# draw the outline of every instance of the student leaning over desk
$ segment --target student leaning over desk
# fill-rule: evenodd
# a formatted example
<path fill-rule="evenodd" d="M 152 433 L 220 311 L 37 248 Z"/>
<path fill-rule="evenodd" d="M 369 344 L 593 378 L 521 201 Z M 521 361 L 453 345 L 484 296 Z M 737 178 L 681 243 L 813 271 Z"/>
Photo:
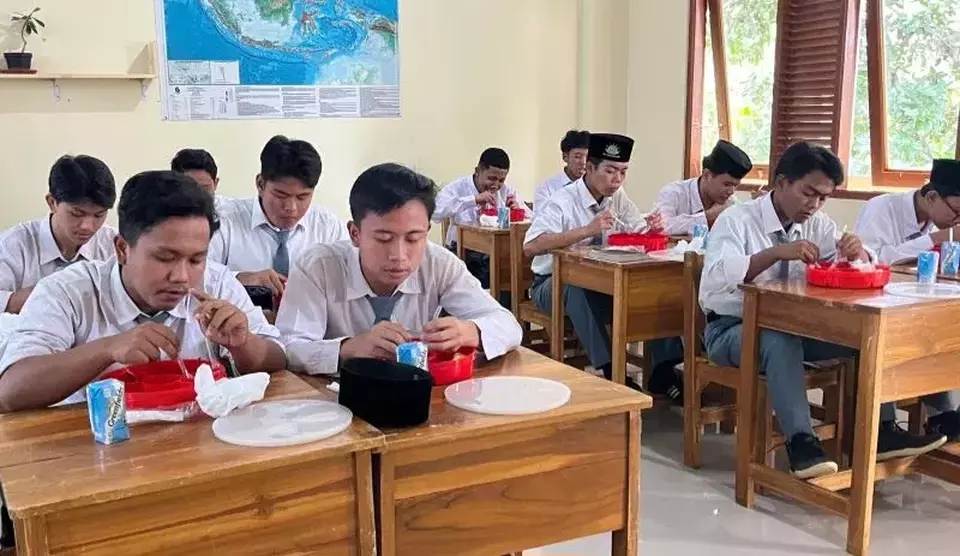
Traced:
<path fill-rule="evenodd" d="M 864 205 L 855 227 L 865 245 L 878 254 L 878 262 L 889 265 L 914 260 L 920 253 L 941 245 L 953 234 L 956 240 L 960 241 L 960 160 L 934 159 L 929 182 L 920 189 L 874 197 Z M 951 442 L 960 440 L 960 414 L 957 410 L 960 391 L 936 393 L 924 396 L 920 399 L 933 413 L 926 424 L 927 432 L 945 434 Z"/>
<path fill-rule="evenodd" d="M 350 241 L 311 247 L 295 265 L 276 320 L 288 350 L 291 369 L 312 374 L 336 373 L 340 362 L 360 356 L 395 360 L 397 345 L 419 338 L 433 351 L 455 351 L 463 347 L 482 349 L 488 359 L 496 358 L 519 346 L 523 332 L 512 314 L 496 302 L 454 254 L 427 239 L 436 196 L 433 181 L 398 164 L 381 164 L 364 171 L 357 179 L 350 192 L 350 206 L 353 219 L 349 224 Z M 437 317 L 440 309 L 449 316 Z"/>
<path fill-rule="evenodd" d="M 42 218 L 16 225 L 0 236 L 0 308 L 7 313 L 19 313 L 39 280 L 78 262 L 90 260 L 106 260 L 112 258 L 114 253 L 113 245 L 116 229 L 103 224 L 116 199 L 115 178 L 105 163 L 91 155 L 64 156 L 57 160 L 50 170 L 46 200 L 50 213 Z"/>
<path fill-rule="evenodd" d="M 206 358 L 206 339 L 233 358 L 240 372 L 282 370 L 286 365 L 278 331 L 266 322 L 262 312 L 253 305 L 241 285 L 224 266 L 207 262 L 207 248 L 216 223 L 213 199 L 190 178 L 172 171 L 139 173 L 125 184 L 118 207 L 119 235 L 115 240 L 116 260 L 83 262 L 41 280 L 25 305 L 0 362 L 0 412 L 44 408 L 57 402 L 83 400 L 83 387 L 111 368 L 170 358 Z"/>
<path fill-rule="evenodd" d="M 840 160 L 826 148 L 798 142 L 786 150 L 778 161 L 771 192 L 757 199 L 731 207 L 720 215 L 711 231 L 706 251 L 700 290 L 700 304 L 707 317 L 704 340 L 709 359 L 720 365 L 739 366 L 741 359 L 743 297 L 740 284 L 804 278 L 805 265 L 821 260 L 834 260 L 839 256 L 851 260 L 872 260 L 874 256 L 854 233 L 840 235 L 836 223 L 821 211 L 825 202 L 845 179 Z M 829 460 L 819 440 L 813 433 L 805 387 L 803 362 L 857 356 L 856 350 L 829 343 L 770 330 L 761 330 L 759 338 L 759 371 L 766 375 L 770 399 L 785 438 L 792 473 L 799 478 L 806 479 L 837 472 L 838 464 Z M 895 405 L 888 403 L 881 407 L 881 424 L 876 455 L 881 460 L 924 453 L 942 445 L 946 439 L 941 435 L 910 435 L 895 422 Z"/>

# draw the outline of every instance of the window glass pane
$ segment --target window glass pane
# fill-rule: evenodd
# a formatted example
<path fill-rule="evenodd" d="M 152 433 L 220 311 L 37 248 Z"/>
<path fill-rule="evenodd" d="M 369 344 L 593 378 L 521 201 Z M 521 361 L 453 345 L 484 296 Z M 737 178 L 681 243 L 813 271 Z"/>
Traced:
<path fill-rule="evenodd" d="M 717 116 L 716 89 L 715 68 L 713 61 L 713 49 L 709 22 L 706 29 L 704 64 L 702 128 L 701 135 L 701 151 L 703 156 L 709 154 L 719 137 L 719 126 Z"/>
<path fill-rule="evenodd" d="M 775 69 L 777 0 L 723 0 L 724 27 L 731 121 L 731 140 L 747 152 L 755 164 L 768 164 L 770 156 L 770 138 L 771 130 L 774 74 Z"/>
<path fill-rule="evenodd" d="M 956 149 L 958 109 L 960 105 L 960 0 L 884 0 L 884 30 L 886 46 L 887 123 L 888 127 L 888 164 L 890 168 L 929 170 L 932 158 L 954 158 Z"/>
<path fill-rule="evenodd" d="M 861 9 L 858 40 L 857 67 L 854 102 L 853 130 L 848 172 L 850 176 L 869 178 L 872 172 L 869 109 L 868 71 L 866 29 L 866 2 L 862 2 Z"/>

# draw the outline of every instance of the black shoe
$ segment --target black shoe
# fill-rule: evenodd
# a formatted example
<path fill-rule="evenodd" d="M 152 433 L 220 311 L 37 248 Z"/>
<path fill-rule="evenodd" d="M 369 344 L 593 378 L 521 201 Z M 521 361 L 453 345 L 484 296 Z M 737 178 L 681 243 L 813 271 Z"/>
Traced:
<path fill-rule="evenodd" d="M 926 433 L 934 435 L 945 435 L 950 443 L 960 441 L 960 414 L 956 411 L 948 411 L 929 418 L 926 424 Z"/>
<path fill-rule="evenodd" d="M 818 438 L 808 433 L 796 433 L 786 444 L 786 449 L 791 468 L 792 476 L 802 480 L 807 480 L 826 475 L 836 473 L 839 469 L 837 464 L 829 459 Z"/>
<path fill-rule="evenodd" d="M 676 406 L 683 406 L 683 380 L 681 376 L 675 369 L 676 361 L 662 363 L 654 368 L 650 380 L 650 393 L 656 396 L 668 397 Z"/>
<path fill-rule="evenodd" d="M 894 421 L 886 421 L 881 423 L 877 445 L 877 461 L 884 461 L 895 458 L 921 455 L 938 448 L 947 442 L 947 437 L 941 434 L 914 435 L 903 429 Z"/>

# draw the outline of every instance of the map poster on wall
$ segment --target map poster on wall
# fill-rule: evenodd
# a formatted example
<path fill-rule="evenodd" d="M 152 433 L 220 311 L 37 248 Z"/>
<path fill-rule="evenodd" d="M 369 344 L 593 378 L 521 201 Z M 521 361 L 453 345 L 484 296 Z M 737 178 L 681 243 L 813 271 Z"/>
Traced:
<path fill-rule="evenodd" d="M 400 117 L 398 41 L 398 0 L 156 0 L 159 52 L 161 57 L 163 114 L 164 120 L 183 121 L 222 119 L 281 119 L 331 117 Z"/>

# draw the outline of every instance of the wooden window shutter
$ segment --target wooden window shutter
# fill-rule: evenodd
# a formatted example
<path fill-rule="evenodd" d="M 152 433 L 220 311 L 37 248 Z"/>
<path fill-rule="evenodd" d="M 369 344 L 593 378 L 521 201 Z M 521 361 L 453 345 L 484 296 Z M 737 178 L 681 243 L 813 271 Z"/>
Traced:
<path fill-rule="evenodd" d="M 778 13 L 770 168 L 772 172 L 780 155 L 793 143 L 803 140 L 828 147 L 845 161 L 849 157 L 852 123 L 859 0 L 779 0 Z"/>

